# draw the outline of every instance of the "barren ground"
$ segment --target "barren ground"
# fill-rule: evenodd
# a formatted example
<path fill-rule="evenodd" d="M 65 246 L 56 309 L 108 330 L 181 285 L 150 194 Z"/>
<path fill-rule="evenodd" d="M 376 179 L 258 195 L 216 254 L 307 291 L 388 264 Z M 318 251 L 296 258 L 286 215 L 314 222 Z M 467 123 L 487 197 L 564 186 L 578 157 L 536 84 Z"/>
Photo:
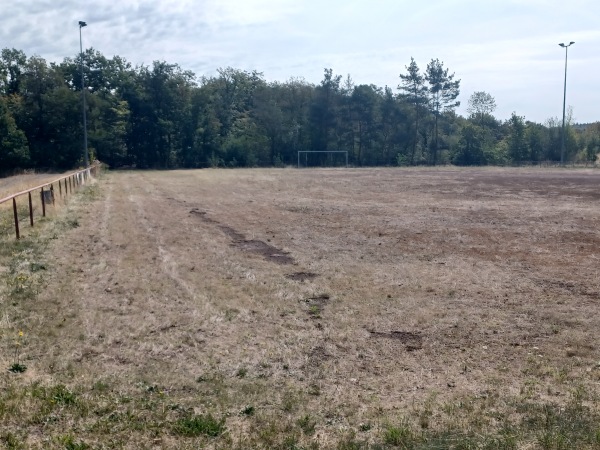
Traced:
<path fill-rule="evenodd" d="M 130 428 L 94 428 L 104 413 L 93 413 L 61 423 L 60 428 L 3 417 L 12 434 L 30 445 L 56 444 L 57 433 L 67 433 L 94 446 L 111 437 L 116 445 L 134 447 L 182 447 L 189 445 L 298 448 L 302 445 L 334 447 L 350 433 L 357 442 L 394 444 L 385 433 L 394 424 L 408 424 L 415 429 L 438 429 L 453 423 L 488 433 L 521 420 L 517 402 L 564 405 L 579 394 L 582 404 L 596 412 L 600 370 L 598 342 L 600 290 L 600 172 L 592 170 L 446 169 L 218 170 L 109 173 L 97 183 L 94 194 L 74 201 L 67 212 L 78 221 L 51 240 L 43 254 L 43 286 L 35 298 L 12 304 L 8 289 L 2 297 L 4 341 L 0 364 L 7 368 L 12 361 L 11 332 L 24 330 L 23 357 L 27 372 L 3 375 L 0 384 L 13 389 L 20 383 L 63 384 L 82 399 L 100 389 L 107 398 L 150 396 L 167 411 L 160 417 L 166 424 L 182 410 L 226 418 L 227 438 L 183 438 L 175 432 Z M 284 447 L 277 436 L 294 435 L 298 447 Z M 112 412 L 123 413 L 126 407 L 106 399 Z M 255 431 L 275 429 L 271 438 Z"/>

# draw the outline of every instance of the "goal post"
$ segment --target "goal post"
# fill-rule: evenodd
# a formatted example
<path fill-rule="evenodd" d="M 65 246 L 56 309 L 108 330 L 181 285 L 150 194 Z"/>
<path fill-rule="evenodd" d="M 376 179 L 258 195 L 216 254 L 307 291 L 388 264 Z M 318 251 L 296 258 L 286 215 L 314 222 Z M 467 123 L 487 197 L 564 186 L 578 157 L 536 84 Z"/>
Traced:
<path fill-rule="evenodd" d="M 345 167 L 348 168 L 348 151 L 343 151 L 337 150 L 339 151 L 298 151 L 298 166 L 296 167 L 300 168 L 301 166 L 301 155 L 304 155 L 305 159 L 306 162 L 309 154 L 342 154 L 344 155 Z"/>

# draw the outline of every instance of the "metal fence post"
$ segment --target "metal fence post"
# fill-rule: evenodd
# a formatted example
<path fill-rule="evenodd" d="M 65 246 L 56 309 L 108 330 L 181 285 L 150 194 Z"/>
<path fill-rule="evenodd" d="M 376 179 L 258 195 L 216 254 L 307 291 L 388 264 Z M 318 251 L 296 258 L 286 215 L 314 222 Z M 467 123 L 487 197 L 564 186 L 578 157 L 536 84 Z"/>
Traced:
<path fill-rule="evenodd" d="M 45 203 L 44 194 L 44 190 L 42 186 L 41 191 L 41 196 L 42 210 L 42 214 L 44 218 L 46 216 Z"/>
<path fill-rule="evenodd" d="M 15 226 L 16 238 L 20 240 L 19 226 L 18 213 L 17 209 L 16 200 L 17 199 L 13 198 L 13 209 Z"/>
<path fill-rule="evenodd" d="M 94 165 L 53 181 L 14 194 L 0 200 L 0 203 L 9 202 L 12 198 L 16 238 L 20 239 L 19 219 L 16 198 L 27 194 L 28 201 L 30 225 L 34 227 L 34 213 L 32 192 L 36 192 L 40 188 L 40 197 L 42 209 L 42 216 L 46 218 L 46 206 L 47 200 L 55 206 L 56 202 L 54 184 L 58 182 L 59 196 L 66 199 L 69 193 L 73 194 L 78 187 L 84 185 L 86 181 L 99 172 L 99 165 Z M 47 186 L 48 190 L 44 190 Z"/>
<path fill-rule="evenodd" d="M 32 199 L 31 192 L 28 192 L 29 213 L 30 217 L 30 224 L 33 228 L 34 224 L 33 213 Z"/>

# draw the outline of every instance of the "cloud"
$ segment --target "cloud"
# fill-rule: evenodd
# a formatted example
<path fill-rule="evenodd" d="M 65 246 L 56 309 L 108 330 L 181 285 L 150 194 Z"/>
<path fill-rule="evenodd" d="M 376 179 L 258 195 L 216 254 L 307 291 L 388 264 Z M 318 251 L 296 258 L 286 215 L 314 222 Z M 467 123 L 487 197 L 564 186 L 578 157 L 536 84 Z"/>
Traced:
<path fill-rule="evenodd" d="M 595 79 L 600 67 L 600 32 L 596 22 L 600 12 L 599 3 L 591 0 L 574 0 L 567 5 L 556 0 L 513 0 L 484 2 L 472 0 L 434 0 L 408 3 L 395 0 L 320 0 L 118 0 L 30 0 L 7 2 L 3 7 L 0 41 L 4 47 L 13 47 L 55 62 L 79 52 L 78 20 L 85 20 L 90 25 L 83 30 L 84 47 L 93 47 L 109 57 L 118 55 L 135 64 L 150 64 L 155 60 L 166 60 L 202 75 L 214 75 L 218 67 L 230 66 L 242 69 L 263 71 L 269 80 L 285 80 L 293 76 L 305 77 L 309 82 L 318 83 L 326 66 L 343 75 L 350 73 L 357 83 L 397 86 L 399 76 L 413 55 L 423 70 L 431 58 L 439 58 L 462 82 L 464 105 L 473 90 L 483 90 L 497 94 L 498 114 L 507 119 L 513 109 L 533 120 L 544 120 L 561 99 L 563 53 L 557 42 L 575 40 L 576 44 L 569 52 L 569 98 L 573 101 L 576 116 L 585 121 L 598 119 L 596 106 L 600 101 Z"/>

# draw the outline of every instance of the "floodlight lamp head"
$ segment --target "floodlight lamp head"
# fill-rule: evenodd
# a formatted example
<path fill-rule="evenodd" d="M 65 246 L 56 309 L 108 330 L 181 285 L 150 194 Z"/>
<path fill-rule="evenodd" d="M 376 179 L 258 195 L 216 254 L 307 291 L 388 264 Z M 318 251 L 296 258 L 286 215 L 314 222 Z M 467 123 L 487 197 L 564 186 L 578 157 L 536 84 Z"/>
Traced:
<path fill-rule="evenodd" d="M 80 28 L 87 26 L 87 23 L 83 21 L 79 21 L 79 24 Z"/>
<path fill-rule="evenodd" d="M 562 43 L 557 44 L 562 47 L 565 47 L 565 45 L 566 44 Z"/>
<path fill-rule="evenodd" d="M 571 45 L 575 43 L 576 42 L 572 41 L 568 44 Z"/>

